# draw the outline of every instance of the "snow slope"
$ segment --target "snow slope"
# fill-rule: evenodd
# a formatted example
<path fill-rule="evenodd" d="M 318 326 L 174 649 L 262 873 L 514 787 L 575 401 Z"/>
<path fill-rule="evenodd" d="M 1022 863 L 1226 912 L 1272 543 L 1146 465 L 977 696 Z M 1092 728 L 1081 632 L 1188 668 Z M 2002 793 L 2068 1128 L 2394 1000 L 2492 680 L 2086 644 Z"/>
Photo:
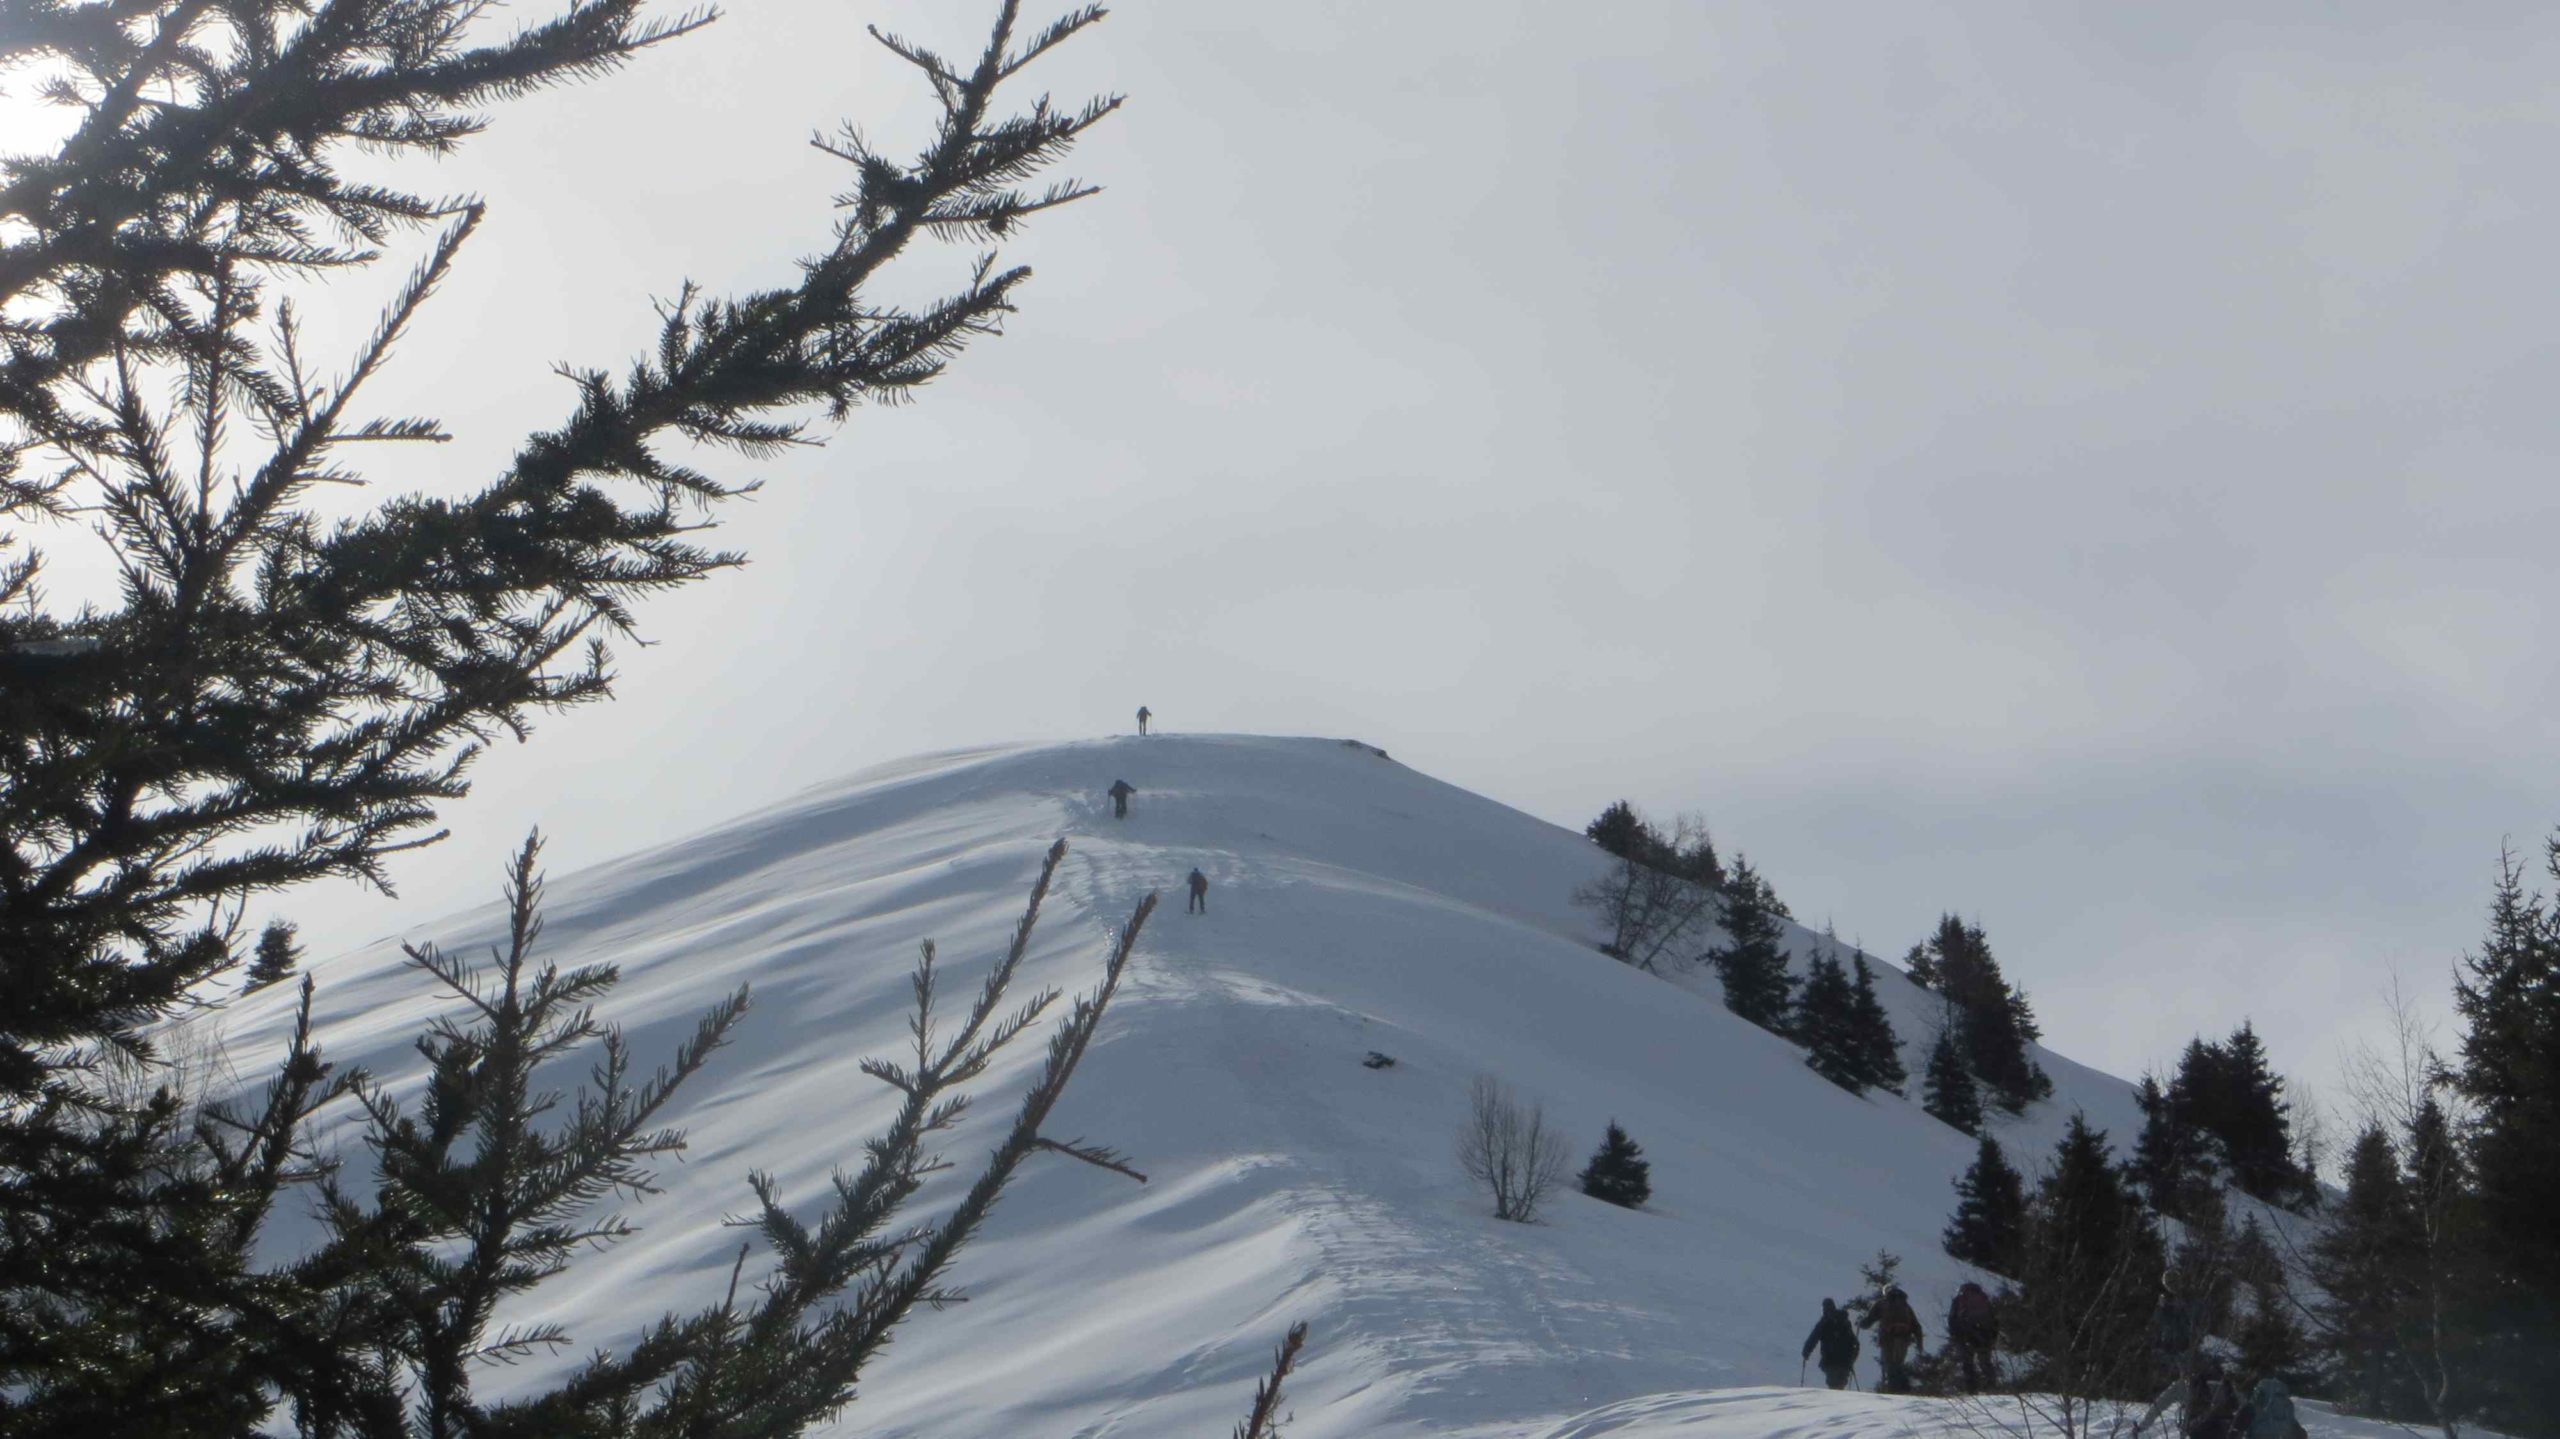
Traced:
<path fill-rule="evenodd" d="M 757 997 L 739 1036 L 679 1104 L 695 1146 L 635 1216 L 642 1234 L 577 1266 L 509 1320 L 564 1322 L 582 1348 L 512 1372 L 538 1376 L 675 1309 L 716 1300 L 736 1241 L 717 1224 L 749 1203 L 743 1175 L 762 1168 L 810 1205 L 891 1106 L 856 1063 L 902 1043 L 914 945 L 935 937 L 955 991 L 998 954 L 1046 844 L 1063 833 L 1072 843 L 1025 981 L 1080 990 L 1142 894 L 1164 891 L 1133 974 L 1052 1130 L 1118 1146 L 1151 1178 L 1144 1187 L 1065 1160 L 1033 1167 L 959 1268 L 972 1302 L 904 1330 L 840 1428 L 874 1435 L 1226 1433 L 1289 1321 L 1312 1321 L 1311 1350 L 1291 1388 L 1295 1439 L 1355 1434 L 1611 1435 L 1912 1432 L 1931 1426 L 1913 1402 L 1789 1392 L 1819 1297 L 1851 1292 L 1859 1259 L 1896 1250 L 1924 1320 L 1941 1313 L 1961 1274 L 1936 1243 L 1973 1143 L 1890 1094 L 1854 1099 L 1810 1073 L 1797 1050 L 1724 1012 L 1710 975 L 1642 975 L 1595 952 L 1596 922 L 1568 898 L 1606 862 L 1587 840 L 1340 740 L 1163 735 L 937 755 L 870 771 L 704 835 L 551 883 L 544 950 L 562 964 L 611 960 L 625 977 L 605 1008 L 648 1061 L 667 1053 L 704 1005 L 743 981 Z M 1582 1159 L 1614 1117 L 1653 1160 L 1653 1206 L 1634 1213 L 1566 1193 L 1537 1226 L 1496 1223 L 1450 1157 L 1470 1080 L 1485 1071 L 1544 1104 Z M 416 1069 L 409 1043 L 439 1002 L 388 942 L 317 963 L 322 1035 L 332 1057 L 389 1075 Z M 2126 1084 L 2043 1052 L 2057 1098 L 2001 1128 L 2015 1158 L 2032 1167 L 2077 1107 L 2126 1142 L 2137 1119 Z M 282 987 L 241 999 L 221 1015 L 229 1063 L 254 1080 L 274 1058 L 289 998 Z M 1936 1001 L 1878 966 L 1916 1080 Z M 412 931 L 449 949 L 487 945 L 500 931 L 495 906 Z M 980 1113 L 1000 1117 L 1041 1048 L 1027 1036 Z M 1208 915 L 1184 914 L 1180 879 L 1195 863 L 1212 880 Z M 1132 815 L 1114 821 L 1102 793 L 1116 777 L 1138 786 Z M 966 1130 L 949 1151 L 965 1173 L 982 1135 Z"/>

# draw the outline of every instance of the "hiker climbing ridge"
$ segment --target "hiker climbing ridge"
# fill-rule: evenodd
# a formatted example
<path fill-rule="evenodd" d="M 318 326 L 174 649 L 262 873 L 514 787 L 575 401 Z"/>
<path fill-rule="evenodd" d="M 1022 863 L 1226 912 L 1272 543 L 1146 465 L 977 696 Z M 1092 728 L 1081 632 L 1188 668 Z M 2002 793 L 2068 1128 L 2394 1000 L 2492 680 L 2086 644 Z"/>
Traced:
<path fill-rule="evenodd" d="M 1825 1297 L 1821 1314 L 1803 1346 L 1803 1357 L 1811 1358 L 1818 1347 L 1820 1351 L 1819 1366 L 1829 1389 L 1842 1390 L 1851 1380 L 1860 1346 L 1849 1317 L 1832 1299 Z"/>

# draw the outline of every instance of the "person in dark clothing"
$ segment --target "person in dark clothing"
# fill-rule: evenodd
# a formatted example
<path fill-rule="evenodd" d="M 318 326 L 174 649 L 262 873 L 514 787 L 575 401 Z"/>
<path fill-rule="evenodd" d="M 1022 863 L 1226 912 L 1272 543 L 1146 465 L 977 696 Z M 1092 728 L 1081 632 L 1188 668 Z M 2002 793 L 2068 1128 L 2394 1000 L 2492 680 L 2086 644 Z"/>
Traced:
<path fill-rule="evenodd" d="M 2161 1281 L 2161 1296 L 2154 1315 L 2153 1345 L 2162 1367 L 2181 1375 L 2191 1374 L 2197 1366 L 2198 1356 L 2191 1309 L 2186 1299 L 2178 1293 L 2173 1275 L 2164 1274 Z"/>
<path fill-rule="evenodd" d="M 1205 898 L 1209 885 L 1207 878 L 1196 866 L 1190 873 L 1187 880 L 1189 896 L 1189 912 L 1205 914 Z"/>
<path fill-rule="evenodd" d="M 1997 1321 L 1989 1296 L 1976 1282 L 1966 1281 L 1951 1303 L 1947 1323 L 1947 1340 L 1960 1364 L 1962 1382 L 1967 1393 L 1979 1393 L 1993 1373 L 1991 1359 L 1997 1336 Z"/>
<path fill-rule="evenodd" d="M 1818 1346 L 1820 1353 L 1819 1366 L 1829 1388 L 1835 1390 L 1844 1389 L 1852 1377 L 1860 1345 L 1848 1315 L 1831 1298 L 1824 1298 L 1822 1314 L 1803 1345 L 1802 1358 L 1812 1358 Z"/>
<path fill-rule="evenodd" d="M 1124 779 L 1115 781 L 1108 793 L 1113 802 L 1115 818 L 1125 819 L 1128 814 L 1128 800 L 1137 790 Z"/>
<path fill-rule="evenodd" d="M 1138 731 L 1142 737 L 1148 733 L 1148 726 L 1152 716 L 1151 710 L 1143 705 L 1136 712 Z"/>
<path fill-rule="evenodd" d="M 1909 1393 L 1912 1386 L 1907 1360 L 1915 1346 L 1925 1349 L 1925 1336 L 1905 1291 L 1897 1285 L 1887 1289 L 1882 1298 L 1859 1323 L 1860 1328 L 1875 1328 L 1878 1332 L 1881 1374 L 1879 1393 Z"/>
<path fill-rule="evenodd" d="M 2207 1362 L 2190 1381 L 2183 1417 L 2183 1432 L 2187 1439 L 2232 1439 L 2239 1403 L 2238 1397 L 2219 1364 Z"/>

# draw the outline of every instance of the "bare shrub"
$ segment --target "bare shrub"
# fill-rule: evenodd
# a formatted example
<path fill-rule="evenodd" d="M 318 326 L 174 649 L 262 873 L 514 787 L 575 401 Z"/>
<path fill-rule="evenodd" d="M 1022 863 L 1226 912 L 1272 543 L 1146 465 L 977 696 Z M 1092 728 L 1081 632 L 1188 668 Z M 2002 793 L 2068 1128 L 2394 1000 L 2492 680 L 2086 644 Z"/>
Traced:
<path fill-rule="evenodd" d="M 1716 872 L 1713 852 L 1703 821 L 1693 816 L 1681 816 L 1672 834 L 1619 856 L 1602 876 L 1577 889 L 1572 897 L 1577 906 L 1596 911 L 1612 937 L 1601 945 L 1602 951 L 1647 972 L 1655 972 L 1657 959 L 1716 913 L 1717 891 L 1697 876 Z"/>
<path fill-rule="evenodd" d="M 1469 1117 L 1459 1134 L 1457 1152 L 1462 1169 L 1491 1193 L 1497 1219 L 1533 1223 L 1542 1200 L 1560 1183 L 1568 1167 L 1564 1142 L 1545 1125 L 1542 1106 L 1533 1105 L 1524 1110 L 1507 1085 L 1489 1075 L 1480 1075 L 1473 1081 Z"/>

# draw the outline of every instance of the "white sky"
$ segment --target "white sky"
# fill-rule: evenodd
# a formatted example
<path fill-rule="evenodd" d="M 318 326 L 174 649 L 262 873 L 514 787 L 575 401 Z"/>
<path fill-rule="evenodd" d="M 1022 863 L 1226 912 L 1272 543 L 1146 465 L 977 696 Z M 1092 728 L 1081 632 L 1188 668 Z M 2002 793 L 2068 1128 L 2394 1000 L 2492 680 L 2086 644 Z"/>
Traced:
<path fill-rule="evenodd" d="M 444 847 L 400 861 L 401 900 L 306 894 L 287 906 L 321 949 L 365 941 L 491 896 L 505 850 L 539 821 L 558 871 L 684 834 L 843 771 L 932 748 L 1123 729 L 1143 701 L 1172 729 L 1352 734 L 1449 780 L 1577 828 L 1611 798 L 1706 813 L 1723 848 L 1747 850 L 1802 916 L 1896 956 L 1950 907 L 1979 919 L 2061 1050 L 2129 1075 L 2251 1015 L 2288 1071 L 2324 1082 L 2397 968 L 2431 1002 L 2479 928 L 2502 835 L 2531 848 L 2559 817 L 2549 461 L 2560 441 L 2560 204 L 2547 177 L 2560 141 L 2560 14 L 2525 4 L 2412 16 L 2401 6 L 1894 6 L 1134 1 L 1048 66 L 1058 95 L 1124 89 L 1132 100 L 1072 168 L 1110 188 L 1012 248 L 1040 268 L 1011 334 L 972 353 L 915 408 L 858 414 L 825 450 L 755 469 L 772 483 L 723 533 L 754 565 L 643 613 L 654 647 L 622 654 L 622 696 L 488 757 Z M 385 475 L 460 492 L 571 403 L 551 363 L 618 365 L 648 338 L 653 295 L 784 281 L 848 174 L 803 142 L 848 115 L 885 137 L 919 134 L 921 95 L 861 22 L 964 48 L 981 5 L 768 0 L 612 79 L 521 104 L 422 187 L 485 192 L 493 217 L 387 378 L 382 402 L 442 414 L 460 439 Z"/>

